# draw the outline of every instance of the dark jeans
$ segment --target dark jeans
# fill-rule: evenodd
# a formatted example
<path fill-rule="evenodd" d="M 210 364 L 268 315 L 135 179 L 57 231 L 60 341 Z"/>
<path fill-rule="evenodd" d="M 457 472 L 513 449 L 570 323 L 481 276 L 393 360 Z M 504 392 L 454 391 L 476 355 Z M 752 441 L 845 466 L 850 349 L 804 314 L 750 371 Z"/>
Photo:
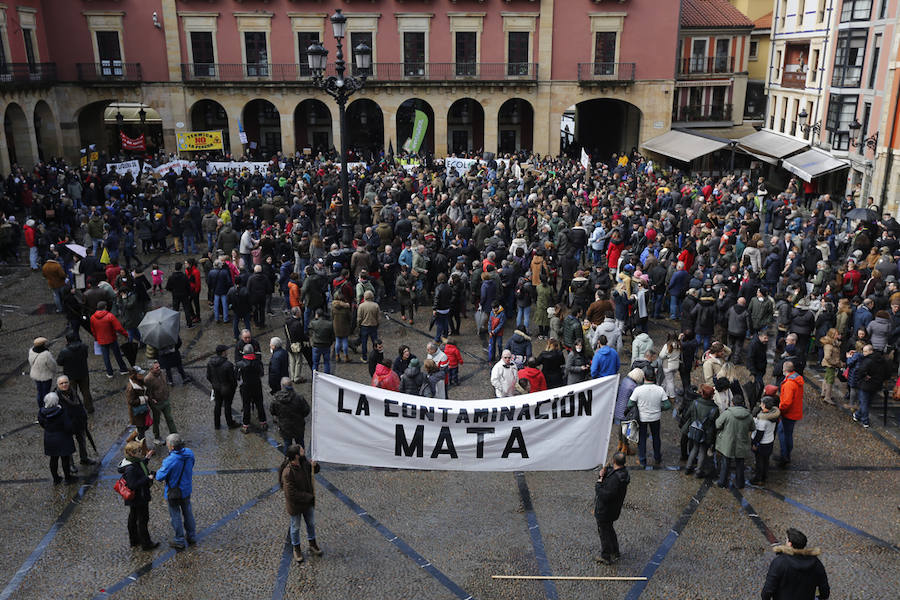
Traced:
<path fill-rule="evenodd" d="M 148 528 L 149 518 L 149 503 L 144 503 L 140 504 L 133 504 L 129 507 L 128 526 L 129 539 L 131 547 L 138 546 L 149 547 L 152 543 Z"/>
<path fill-rule="evenodd" d="M 787 418 L 782 416 L 779 422 L 778 429 L 778 435 L 781 453 L 781 458 L 785 461 L 790 461 L 793 445 L 793 434 L 796 421 Z"/>
<path fill-rule="evenodd" d="M 220 428 L 223 408 L 226 424 L 230 426 L 234 423 L 232 412 L 232 404 L 235 392 L 234 389 L 227 393 L 220 393 L 214 390 L 213 392 L 214 406 L 214 425 L 216 429 Z"/>
<path fill-rule="evenodd" d="M 368 353 L 368 342 L 371 338 L 373 351 L 375 346 L 375 342 L 378 334 L 378 330 L 377 326 L 360 326 L 360 341 L 362 358 L 366 361 Z"/>
<path fill-rule="evenodd" d="M 263 327 L 265 326 L 266 306 L 266 302 L 265 298 L 255 298 L 252 305 L 253 319 L 258 326 Z"/>
<path fill-rule="evenodd" d="M 250 314 L 238 315 L 236 313 L 232 315 L 233 332 L 235 339 L 239 339 L 240 329 L 239 325 L 242 320 L 243 322 L 244 328 L 249 330 L 251 329 Z"/>
<path fill-rule="evenodd" d="M 260 424 L 266 423 L 266 415 L 263 402 L 262 394 L 257 395 L 249 392 L 241 392 L 242 404 L 242 425 L 250 425 L 253 408 L 257 409 L 258 419 Z"/>
<path fill-rule="evenodd" d="M 755 467 L 754 478 L 760 482 L 764 483 L 766 481 L 769 468 L 769 459 L 773 451 L 774 445 L 774 441 L 767 444 L 759 444 L 755 456 Z"/>
<path fill-rule="evenodd" d="M 88 459 L 88 454 L 86 444 L 86 440 L 85 429 L 73 431 L 73 434 L 78 446 L 79 457 L 82 462 Z"/>
<path fill-rule="evenodd" d="M 52 387 L 52 380 L 48 379 L 43 381 L 35 381 L 36 389 L 36 398 L 39 412 L 44 406 L 44 397 L 51 391 Z"/>
<path fill-rule="evenodd" d="M 726 487 L 733 467 L 735 471 L 735 486 L 739 489 L 743 489 L 745 484 L 745 458 L 730 458 L 722 455 L 720 459 L 720 474 L 717 482 L 720 487 Z"/>
<path fill-rule="evenodd" d="M 100 346 L 107 374 L 109 375 L 113 375 L 113 371 L 110 358 L 110 350 L 111 350 L 116 359 L 119 369 L 123 372 L 128 370 L 124 362 L 118 342 L 119 341 L 114 341 L 113 343 Z"/>
<path fill-rule="evenodd" d="M 734 363 L 740 362 L 743 355 L 743 347 L 745 339 L 745 335 L 734 335 L 730 333 L 728 335 L 728 344 L 732 351 L 732 357 L 731 361 Z"/>
<path fill-rule="evenodd" d="M 875 394 L 874 392 L 865 390 L 858 388 L 857 396 L 859 403 L 859 407 L 854 415 L 862 424 L 869 425 L 869 413 L 871 402 Z"/>
<path fill-rule="evenodd" d="M 78 389 L 81 393 L 85 408 L 88 413 L 93 413 L 94 411 L 93 398 L 90 389 L 90 379 L 87 377 L 80 379 L 75 379 L 70 377 L 71 386 Z"/>
<path fill-rule="evenodd" d="M 303 435 L 296 437 L 285 435 L 282 431 L 282 438 L 284 443 L 284 447 L 285 451 L 290 445 L 296 444 L 300 446 L 305 448 L 304 442 Z"/>
<path fill-rule="evenodd" d="M 706 444 L 701 444 L 694 442 L 690 442 L 690 452 L 685 466 L 687 470 L 696 464 L 697 474 L 710 475 L 708 450 L 709 446 Z"/>
<path fill-rule="evenodd" d="M 435 326 L 436 330 L 434 340 L 435 342 L 440 343 L 442 337 L 448 336 L 450 333 L 449 318 L 449 314 L 444 314 L 438 313 L 435 317 Z"/>
<path fill-rule="evenodd" d="M 616 533 L 613 526 L 614 521 L 601 521 L 597 520 L 597 526 L 601 544 L 601 557 L 607 559 L 611 559 L 620 555 L 620 551 Z"/>
<path fill-rule="evenodd" d="M 193 292 L 190 297 L 190 302 L 192 310 L 193 315 L 196 319 L 200 319 L 200 296 L 199 292 L 195 294 Z"/>
<path fill-rule="evenodd" d="M 655 462 L 661 462 L 660 420 L 651 422 L 639 422 L 639 432 L 638 451 L 639 461 L 642 466 L 646 466 L 646 449 L 648 433 L 648 427 L 653 439 L 652 441 L 654 457 Z"/>

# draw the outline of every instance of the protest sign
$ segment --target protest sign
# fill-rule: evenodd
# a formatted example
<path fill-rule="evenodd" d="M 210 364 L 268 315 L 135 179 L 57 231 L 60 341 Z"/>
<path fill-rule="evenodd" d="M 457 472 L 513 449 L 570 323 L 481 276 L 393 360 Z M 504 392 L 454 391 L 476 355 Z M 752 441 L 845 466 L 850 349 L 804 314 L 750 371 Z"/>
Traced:
<path fill-rule="evenodd" d="M 180 132 L 176 134 L 177 147 L 179 151 L 191 151 L 220 150 L 224 148 L 223 141 L 223 135 L 221 130 L 209 131 Z"/>
<path fill-rule="evenodd" d="M 314 371 L 311 457 L 316 460 L 336 463 L 412 469 L 484 471 L 585 470 L 603 464 L 607 453 L 619 376 L 599 378 L 560 388 L 515 397 L 459 401 L 427 398 L 387 391 Z"/>

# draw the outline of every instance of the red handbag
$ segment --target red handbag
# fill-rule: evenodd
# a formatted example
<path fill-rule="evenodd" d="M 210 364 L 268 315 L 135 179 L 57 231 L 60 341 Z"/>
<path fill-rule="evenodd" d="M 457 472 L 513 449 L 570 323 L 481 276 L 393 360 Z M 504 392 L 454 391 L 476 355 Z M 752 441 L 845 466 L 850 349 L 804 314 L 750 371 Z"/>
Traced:
<path fill-rule="evenodd" d="M 130 489 L 127 484 L 123 475 L 114 485 L 114 490 L 122 496 L 125 501 L 129 501 L 134 499 L 135 494 L 134 490 Z"/>

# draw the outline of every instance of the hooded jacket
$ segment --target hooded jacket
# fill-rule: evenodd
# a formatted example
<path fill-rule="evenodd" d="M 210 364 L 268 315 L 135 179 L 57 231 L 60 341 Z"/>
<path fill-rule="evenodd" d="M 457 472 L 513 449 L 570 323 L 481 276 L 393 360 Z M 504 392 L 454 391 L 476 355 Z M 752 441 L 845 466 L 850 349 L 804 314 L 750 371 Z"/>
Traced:
<path fill-rule="evenodd" d="M 150 478 L 150 472 L 147 459 L 127 457 L 120 464 L 117 471 L 124 476 L 127 485 L 135 494 L 131 500 L 124 500 L 125 506 L 140 505 L 149 504 L 152 498 L 150 489 L 154 480 Z"/>
<path fill-rule="evenodd" d="M 730 406 L 719 415 L 715 422 L 718 433 L 716 440 L 716 449 L 725 456 L 729 458 L 749 458 L 751 454 L 750 433 L 755 430 L 755 424 L 748 409 L 742 406 Z"/>
<path fill-rule="evenodd" d="M 521 379 L 528 379 L 530 386 L 530 392 L 537 392 L 547 390 L 547 384 L 543 373 L 540 369 L 533 367 L 524 367 L 518 371 L 517 376 Z"/>
<path fill-rule="evenodd" d="M 73 431 L 71 421 L 68 414 L 61 405 L 50 408 L 42 407 L 38 414 L 38 422 L 44 430 L 44 452 L 46 456 L 67 456 L 75 453 L 75 446 L 72 435 Z"/>
<path fill-rule="evenodd" d="M 237 383 L 234 366 L 225 356 L 215 355 L 207 362 L 207 367 L 206 376 L 213 390 L 218 394 L 226 395 L 233 394 L 237 387 Z"/>
<path fill-rule="evenodd" d="M 781 385 L 780 392 L 780 401 L 779 408 L 783 417 L 794 421 L 801 420 L 803 416 L 803 397 L 804 381 L 802 376 L 795 371 L 786 376 Z"/>
<path fill-rule="evenodd" d="M 693 308 L 691 316 L 695 323 L 694 330 L 699 335 L 713 335 L 717 314 L 715 299 L 711 296 L 704 295 L 700 299 L 699 304 Z"/>
<path fill-rule="evenodd" d="M 727 328 L 728 333 L 735 336 L 741 336 L 746 335 L 749 325 L 749 312 L 746 307 L 738 303 L 734 303 L 726 312 Z"/>
<path fill-rule="evenodd" d="M 518 370 L 514 363 L 505 364 L 502 359 L 492 367 L 490 380 L 495 392 L 495 397 L 506 397 L 514 395 L 515 386 L 518 380 Z"/>
<path fill-rule="evenodd" d="M 79 380 L 89 378 L 88 355 L 88 348 L 81 340 L 76 340 L 68 343 L 60 352 L 56 361 L 66 375 L 72 380 Z"/>
<path fill-rule="evenodd" d="M 128 333 L 113 314 L 105 310 L 94 312 L 90 320 L 90 326 L 92 334 L 100 345 L 107 345 L 115 342 L 117 333 L 127 337 Z"/>
<path fill-rule="evenodd" d="M 418 365 L 408 365 L 400 379 L 400 383 L 399 392 L 414 395 L 419 395 L 421 387 L 425 380 L 425 377 Z"/>
<path fill-rule="evenodd" d="M 824 367 L 837 368 L 841 367 L 840 344 L 833 337 L 827 335 L 820 340 L 823 347 L 823 358 L 820 364 Z"/>
<path fill-rule="evenodd" d="M 532 356 L 532 346 L 531 337 L 520 330 L 516 329 L 513 335 L 506 344 L 506 348 L 513 352 L 515 364 L 521 369 L 526 360 Z"/>
<path fill-rule="evenodd" d="M 642 332 L 633 339 L 631 358 L 632 362 L 643 358 L 647 351 L 652 350 L 653 346 L 653 341 L 647 332 Z"/>
<path fill-rule="evenodd" d="M 595 353 L 592 359 L 590 373 L 591 377 L 594 378 L 618 374 L 620 367 L 620 361 L 618 353 L 611 346 L 607 345 L 599 348 Z"/>
<path fill-rule="evenodd" d="M 399 391 L 400 383 L 399 376 L 390 368 L 382 364 L 378 364 L 375 368 L 375 372 L 372 379 L 371 386 L 392 391 Z"/>
<path fill-rule="evenodd" d="M 876 351 L 884 351 L 888 348 L 891 329 L 891 322 L 886 318 L 877 316 L 867 325 L 866 330 L 870 336 L 871 344 Z"/>
<path fill-rule="evenodd" d="M 283 388 L 276 392 L 270 406 L 271 412 L 276 418 L 283 437 L 289 437 L 295 439 L 303 440 L 305 432 L 305 420 L 310 412 L 310 407 L 304 396 L 295 392 L 292 388 Z"/>
<path fill-rule="evenodd" d="M 770 564 L 761 596 L 763 600 L 814 600 L 818 588 L 818 599 L 827 600 L 830 596 L 830 587 L 825 569 L 818 557 L 821 551 L 817 548 L 809 549 L 798 549 L 785 545 L 780 545 L 772 548 L 777 555 Z"/>

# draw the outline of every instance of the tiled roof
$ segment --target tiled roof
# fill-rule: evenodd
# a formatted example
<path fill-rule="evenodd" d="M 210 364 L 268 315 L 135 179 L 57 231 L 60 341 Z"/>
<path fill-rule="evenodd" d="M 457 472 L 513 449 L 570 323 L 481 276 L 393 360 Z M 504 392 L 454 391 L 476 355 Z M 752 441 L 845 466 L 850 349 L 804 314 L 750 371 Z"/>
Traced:
<path fill-rule="evenodd" d="M 773 13 L 771 10 L 770 12 L 757 19 L 754 23 L 756 29 L 771 29 L 773 21 Z"/>
<path fill-rule="evenodd" d="M 751 20 L 726 0 L 682 0 L 681 27 L 692 28 L 751 28 L 755 25 Z"/>

